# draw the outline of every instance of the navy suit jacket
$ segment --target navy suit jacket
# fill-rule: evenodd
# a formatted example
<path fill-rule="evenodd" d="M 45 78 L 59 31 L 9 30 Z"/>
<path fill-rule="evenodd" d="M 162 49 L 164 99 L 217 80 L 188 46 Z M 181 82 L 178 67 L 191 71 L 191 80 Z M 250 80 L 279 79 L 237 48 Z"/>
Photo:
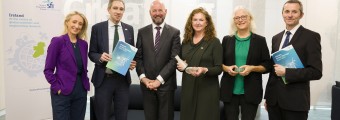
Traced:
<path fill-rule="evenodd" d="M 109 53 L 109 40 L 108 35 L 109 37 L 108 28 L 108 21 L 103 21 L 92 26 L 91 37 L 90 41 L 89 56 L 90 60 L 95 63 L 95 67 L 93 73 L 91 81 L 94 85 L 95 87 L 99 87 L 104 79 L 106 67 L 107 62 L 100 62 L 100 58 L 103 52 Z M 125 39 L 125 42 L 133 46 L 134 46 L 134 34 L 133 27 L 129 25 L 122 22 L 121 23 Z M 129 70 L 125 76 L 126 78 L 131 85 L 131 78 Z"/>
<path fill-rule="evenodd" d="M 61 36 L 55 37 L 53 37 L 47 51 L 47 53 L 44 72 L 45 77 L 47 80 L 51 85 L 51 89 L 52 93 L 56 94 L 59 90 L 61 90 L 61 94 L 65 95 L 69 95 L 73 90 L 73 88 L 77 79 L 77 69 L 78 71 L 76 60 L 74 53 L 73 46 L 68 35 L 66 34 Z M 78 38 L 77 39 L 77 43 L 79 47 L 82 60 L 83 64 L 82 78 L 81 78 L 83 85 L 86 90 L 90 89 L 89 83 L 89 79 L 87 75 L 87 52 L 88 46 L 87 42 Z"/>
<path fill-rule="evenodd" d="M 267 85 L 265 95 L 266 103 L 269 105 L 274 105 L 278 104 L 282 108 L 287 110 L 298 111 L 308 111 L 310 108 L 310 80 L 319 80 L 322 76 L 322 68 L 321 51 L 321 47 L 320 40 L 321 42 L 320 34 L 313 31 L 307 29 L 302 26 L 300 26 L 294 35 L 288 45 L 292 45 L 296 51 L 301 61 L 305 68 L 297 68 L 299 69 L 291 68 L 286 68 L 285 78 L 288 84 L 284 84 L 282 77 L 276 76 L 274 69 L 271 71 Z M 278 51 L 284 32 L 283 31 L 273 37 L 272 42 L 272 53 Z"/>
<path fill-rule="evenodd" d="M 137 45 L 138 50 L 135 58 L 137 62 L 136 70 L 138 75 L 145 74 L 147 78 L 154 80 L 159 74 L 164 80 L 166 82 L 157 89 L 167 91 L 176 89 L 177 85 L 176 78 L 176 70 L 177 62 L 175 56 L 179 54 L 181 48 L 180 39 L 179 34 L 180 36 L 180 31 L 172 26 L 165 24 L 162 32 L 160 38 L 160 48 L 156 54 L 154 47 L 153 29 L 151 24 L 139 29 L 138 34 L 137 41 Z M 145 85 L 141 84 L 142 88 L 145 90 L 147 89 Z"/>

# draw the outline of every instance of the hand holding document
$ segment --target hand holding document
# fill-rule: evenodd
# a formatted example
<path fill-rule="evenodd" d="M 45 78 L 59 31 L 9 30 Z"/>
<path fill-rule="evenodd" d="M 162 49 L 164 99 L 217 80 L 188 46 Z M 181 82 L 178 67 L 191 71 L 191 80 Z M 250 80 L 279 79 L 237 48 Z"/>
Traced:
<path fill-rule="evenodd" d="M 294 48 L 292 45 L 290 45 L 286 47 L 278 51 L 277 51 L 272 54 L 272 58 L 275 64 L 278 64 L 284 67 L 285 68 L 304 68 L 304 66 L 301 61 Z M 281 76 L 284 83 L 287 84 L 288 84 L 285 78 L 285 76 Z"/>
<path fill-rule="evenodd" d="M 127 43 L 122 41 L 118 41 L 118 42 L 112 53 L 112 60 L 111 60 L 107 63 L 106 67 L 111 69 L 111 70 L 115 71 L 120 74 L 125 76 L 127 72 L 130 67 L 131 63 L 135 63 L 133 62 L 132 62 L 135 55 L 137 51 L 137 48 Z"/>

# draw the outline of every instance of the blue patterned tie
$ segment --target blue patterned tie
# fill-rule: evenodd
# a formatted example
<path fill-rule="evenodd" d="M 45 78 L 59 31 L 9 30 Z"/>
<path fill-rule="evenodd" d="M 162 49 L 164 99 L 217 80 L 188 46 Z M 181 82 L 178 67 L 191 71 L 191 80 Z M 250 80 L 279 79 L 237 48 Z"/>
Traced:
<path fill-rule="evenodd" d="M 288 31 L 286 33 L 286 37 L 284 43 L 285 44 L 283 44 L 281 49 L 286 47 L 287 45 L 288 47 L 289 40 L 291 33 L 292 32 Z"/>
<path fill-rule="evenodd" d="M 159 49 L 160 35 L 160 31 L 161 27 L 154 27 L 158 30 L 157 31 L 155 38 L 155 45 L 154 46 L 156 54 Z"/>

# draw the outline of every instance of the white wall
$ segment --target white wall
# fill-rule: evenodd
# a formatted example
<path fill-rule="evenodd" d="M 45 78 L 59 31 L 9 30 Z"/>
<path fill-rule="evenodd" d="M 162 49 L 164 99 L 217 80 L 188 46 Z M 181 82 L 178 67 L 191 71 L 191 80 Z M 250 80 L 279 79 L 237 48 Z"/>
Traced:
<path fill-rule="evenodd" d="M 338 20 L 337 25 L 338 25 L 337 30 L 337 41 L 336 39 L 337 43 L 336 46 L 337 52 L 335 53 L 340 53 L 340 15 L 338 12 L 338 18 L 337 16 Z M 339 73 L 338 74 L 334 74 L 334 76 L 335 80 L 340 81 L 340 73 L 339 75 L 340 71 L 340 62 L 335 62 L 335 73 Z M 336 61 L 340 61 L 340 55 L 338 55 L 340 54 L 336 55 Z M 338 3 L 338 10 L 336 11 L 340 11 L 340 0 Z"/>
<path fill-rule="evenodd" d="M 334 84 L 334 80 L 339 79 L 334 76 L 338 73 L 334 70 L 338 69 L 335 66 L 339 58 L 335 58 L 340 55 L 338 51 L 340 47 L 336 45 L 340 43 L 337 41 L 339 32 L 337 26 L 339 25 L 338 21 L 339 17 L 338 18 L 339 13 L 338 9 L 339 7 L 338 5 L 339 1 L 337 0 L 320 1 L 316 0 L 312 1 L 308 0 L 309 1 L 305 0 L 304 5 L 304 9 L 305 13 L 302 24 L 307 28 L 320 33 L 321 37 L 322 54 L 323 66 L 323 76 L 320 80 L 311 82 L 311 100 L 312 105 L 331 105 L 331 89 Z"/>
<path fill-rule="evenodd" d="M 0 110 L 6 109 L 5 108 L 5 99 L 4 84 L 4 70 L 3 72 L 4 68 L 3 68 L 4 66 L 3 59 L 0 59 Z M 0 14 L 0 48 L 4 48 L 3 45 L 3 32 L 2 27 L 3 29 L 3 23 L 2 18 L 3 20 L 2 2 L 4 1 L 0 1 L 0 7 L 1 5 Z M 3 52 L 0 52 L 0 58 L 3 58 Z"/>
<path fill-rule="evenodd" d="M 335 41 L 336 53 L 339 53 L 336 56 L 336 61 L 340 61 L 340 54 L 339 56 L 340 50 L 340 14 L 338 13 L 337 16 L 338 14 L 337 19 L 337 24 L 336 31 L 334 32 L 337 32 L 337 35 L 333 37 L 335 37 Z M 335 70 L 334 68 L 335 73 L 339 73 L 338 74 L 334 74 L 334 79 L 338 81 L 340 81 L 340 62 L 336 62 L 334 63 L 335 65 Z M 338 3 L 338 7 L 337 10 L 338 8 L 337 12 L 338 11 L 340 10 L 340 0 Z"/>
<path fill-rule="evenodd" d="M 255 20 L 258 28 L 258 33 L 266 37 L 269 48 L 271 48 L 271 37 L 284 29 L 284 23 L 281 16 L 281 12 L 282 6 L 285 1 L 259 0 L 184 0 L 170 0 L 172 1 L 165 0 L 168 10 L 166 22 L 176 27 L 181 30 L 181 36 L 182 38 L 184 25 L 189 13 L 198 6 L 204 6 L 207 8 L 213 7 L 213 9 L 207 9 L 213 16 L 219 39 L 228 34 L 231 12 L 236 5 L 242 5 L 248 7 L 255 16 Z M 338 11 L 340 11 L 340 1 L 336 0 L 330 0 L 326 2 L 315 0 L 300 0 L 303 2 L 305 15 L 301 22 L 302 26 L 320 33 L 322 41 L 322 48 L 324 68 L 323 77 L 321 80 L 312 82 L 312 96 L 314 102 L 321 102 L 317 105 L 330 105 L 331 93 L 330 86 L 334 84 L 334 80 L 340 80 L 340 72 L 340 23 L 340 15 Z M 138 29 L 152 22 L 151 21 L 148 11 L 151 0 L 145 0 L 141 1 L 137 0 L 127 0 L 127 5 L 130 9 L 124 14 L 123 21 L 134 25 L 136 35 Z M 4 68 L 4 52 L 3 27 L 4 15 L 3 17 L 4 6 L 2 6 L 4 1 L 11 1 L 9 0 L 0 0 L 0 50 L 1 48 L 0 57 L 0 110 L 5 109 Z M 106 15 L 106 6 L 104 0 L 97 0 L 95 4 L 91 4 L 87 1 L 85 7 L 79 7 L 83 12 L 85 11 L 90 23 L 90 27 L 95 23 L 105 20 L 102 16 Z M 93 63 L 89 62 L 89 76 L 92 77 Z M 139 83 L 135 71 L 133 71 L 133 82 L 137 84 Z M 181 75 L 178 75 L 179 85 L 181 81 Z M 68 2 L 73 1 L 79 1 L 77 0 L 68 0 Z M 268 81 L 265 77 L 263 80 Z M 57 28 L 53 26 L 50 28 Z M 54 1 L 58 3 L 60 1 Z"/>

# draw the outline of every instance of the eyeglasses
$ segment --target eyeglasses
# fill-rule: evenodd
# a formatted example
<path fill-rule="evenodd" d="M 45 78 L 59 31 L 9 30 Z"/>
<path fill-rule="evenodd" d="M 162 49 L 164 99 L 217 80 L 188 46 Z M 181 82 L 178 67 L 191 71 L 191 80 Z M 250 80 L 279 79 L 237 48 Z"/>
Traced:
<path fill-rule="evenodd" d="M 241 19 L 242 20 L 247 20 L 247 15 L 243 15 L 241 16 L 237 16 L 233 18 L 235 22 L 236 21 Z"/>

